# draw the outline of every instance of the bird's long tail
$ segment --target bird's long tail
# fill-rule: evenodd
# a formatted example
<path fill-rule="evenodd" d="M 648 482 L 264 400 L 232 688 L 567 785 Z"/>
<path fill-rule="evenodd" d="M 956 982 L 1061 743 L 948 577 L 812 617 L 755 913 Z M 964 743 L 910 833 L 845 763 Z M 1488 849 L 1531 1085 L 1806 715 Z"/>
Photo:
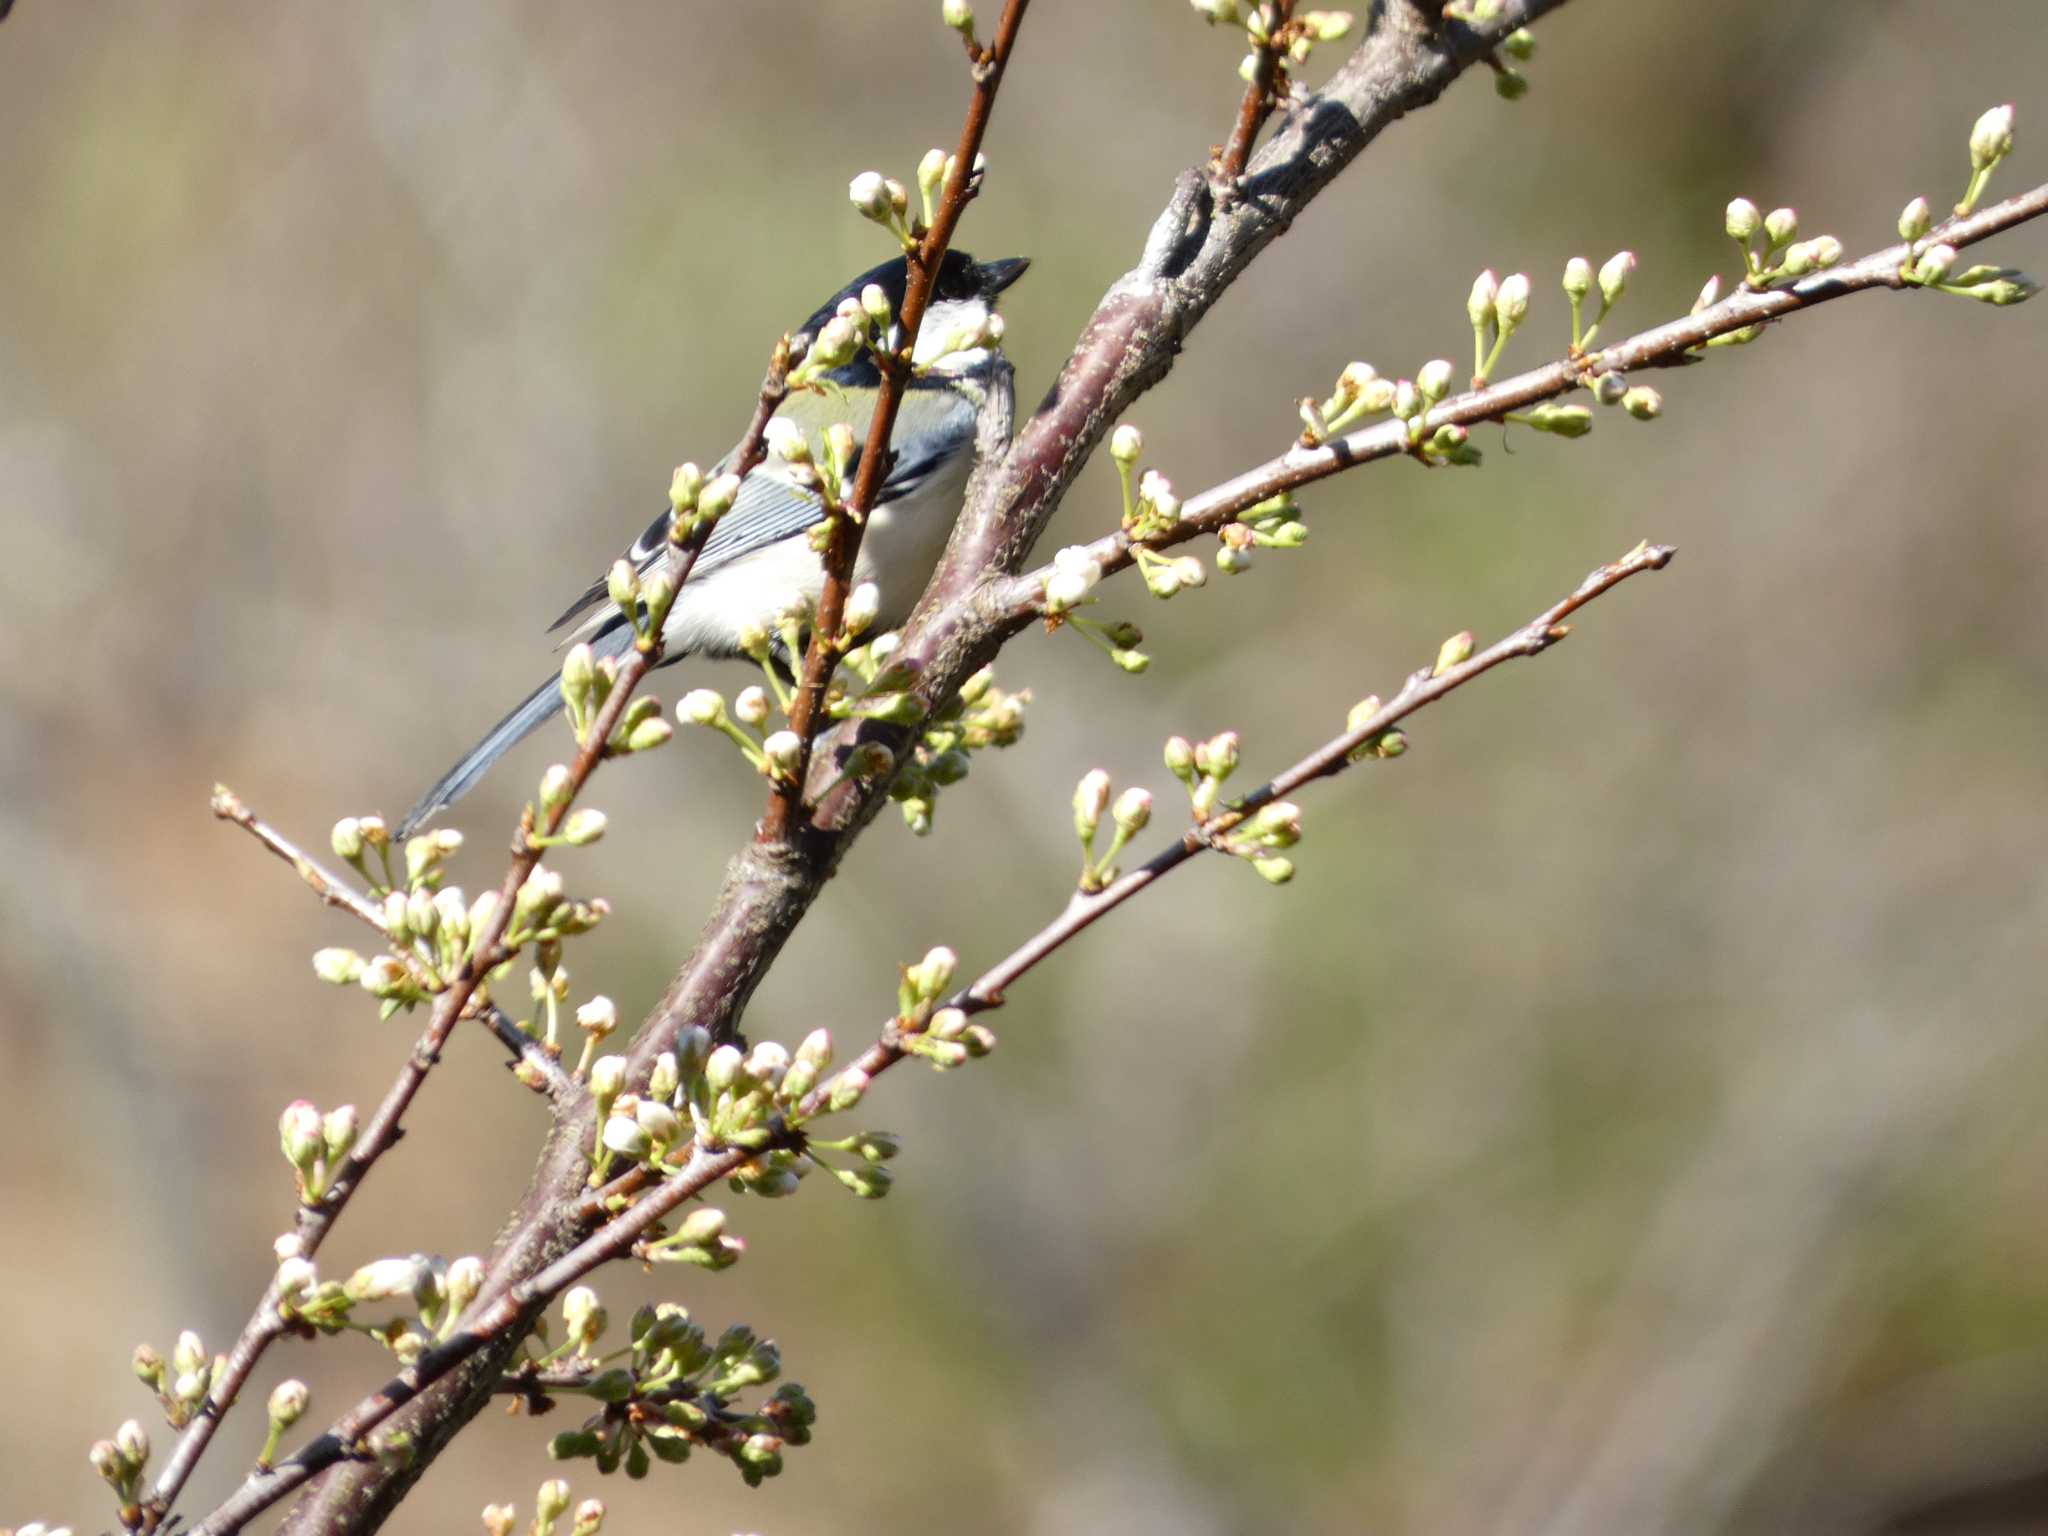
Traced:
<path fill-rule="evenodd" d="M 563 710 L 559 674 L 550 676 L 509 713 L 433 785 L 400 823 L 395 836 L 401 841 L 413 835 L 428 820 L 469 791 L 504 754 Z"/>

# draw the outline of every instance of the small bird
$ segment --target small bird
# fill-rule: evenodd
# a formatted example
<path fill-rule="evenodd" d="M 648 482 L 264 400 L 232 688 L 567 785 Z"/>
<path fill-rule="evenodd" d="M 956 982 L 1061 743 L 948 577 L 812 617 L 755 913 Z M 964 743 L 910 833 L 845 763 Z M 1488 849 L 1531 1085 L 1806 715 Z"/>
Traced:
<path fill-rule="evenodd" d="M 979 394 L 972 381 L 992 360 L 988 322 L 998 295 L 1024 274 L 1028 257 L 979 263 L 963 251 L 945 253 L 912 357 L 917 370 L 903 396 L 892 439 L 894 460 L 869 513 L 858 553 L 856 581 L 874 583 L 880 598 L 877 628 L 904 620 L 937 563 L 960 511 L 971 464 Z M 689 656 L 730 657 L 741 654 L 741 635 L 751 628 L 769 628 L 795 604 L 816 605 L 824 572 L 807 534 L 825 515 L 820 497 L 791 476 L 789 463 L 772 455 L 747 476 L 731 509 L 717 522 L 674 600 L 663 628 L 665 666 Z M 502 755 L 562 710 L 558 678 L 551 675 L 455 763 L 405 816 L 396 833 L 402 840 L 473 787 Z M 828 391 L 793 391 L 775 415 L 809 437 L 842 420 L 864 442 L 877 402 L 882 375 L 864 348 L 850 362 L 824 375 Z M 550 627 L 589 642 L 599 656 L 622 656 L 633 647 L 633 632 L 599 577 Z M 880 287 L 893 315 L 900 313 L 908 278 L 907 259 L 899 258 L 860 274 L 820 305 L 798 331 L 814 338 L 849 299 L 858 304 L 865 288 Z M 664 509 L 623 555 L 644 574 L 667 544 L 671 513 Z M 725 471 L 730 453 L 710 474 Z"/>

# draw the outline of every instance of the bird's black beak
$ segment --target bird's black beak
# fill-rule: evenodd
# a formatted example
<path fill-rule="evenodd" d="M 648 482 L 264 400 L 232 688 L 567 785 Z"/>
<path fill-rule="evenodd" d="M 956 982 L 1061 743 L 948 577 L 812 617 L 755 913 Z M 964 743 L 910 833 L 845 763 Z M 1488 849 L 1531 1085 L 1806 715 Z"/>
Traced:
<path fill-rule="evenodd" d="M 1019 279 L 1030 266 L 1029 258 L 1019 257 L 996 260 L 980 264 L 979 272 L 983 297 L 992 299 Z"/>

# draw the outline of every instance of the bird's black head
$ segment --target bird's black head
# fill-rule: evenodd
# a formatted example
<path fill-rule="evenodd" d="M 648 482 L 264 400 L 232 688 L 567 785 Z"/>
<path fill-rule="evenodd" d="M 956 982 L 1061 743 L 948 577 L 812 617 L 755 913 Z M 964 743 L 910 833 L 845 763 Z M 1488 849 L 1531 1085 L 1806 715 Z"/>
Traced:
<path fill-rule="evenodd" d="M 992 307 L 997 295 L 1016 281 L 1029 266 L 1029 257 L 1005 258 L 982 264 L 963 251 L 948 250 L 942 259 L 927 313 L 952 314 L 957 320 L 960 310 L 942 311 L 941 306 L 967 306 Z M 802 330 L 814 336 L 847 299 L 857 299 L 869 284 L 879 286 L 889 299 L 892 313 L 900 313 L 907 289 L 909 268 L 907 258 L 899 257 L 859 274 L 822 304 L 805 322 Z"/>

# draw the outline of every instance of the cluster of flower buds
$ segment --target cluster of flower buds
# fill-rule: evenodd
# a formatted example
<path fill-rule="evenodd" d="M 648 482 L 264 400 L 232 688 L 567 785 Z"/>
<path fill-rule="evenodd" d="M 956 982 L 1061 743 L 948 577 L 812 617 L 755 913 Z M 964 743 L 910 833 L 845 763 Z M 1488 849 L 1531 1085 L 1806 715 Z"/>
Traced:
<path fill-rule="evenodd" d="M 279 1120 L 281 1150 L 293 1169 L 301 1203 L 312 1207 L 324 1199 L 355 1143 L 358 1131 L 358 1116 L 354 1105 L 343 1105 L 323 1115 L 311 1102 L 301 1099 L 288 1103 Z"/>
<path fill-rule="evenodd" d="M 372 883 L 372 893 L 381 896 L 379 924 L 391 942 L 389 952 L 369 959 L 346 947 L 322 948 L 312 957 L 316 975 L 334 985 L 356 985 L 380 1000 L 383 1018 L 412 1007 L 446 988 L 448 978 L 466 959 L 496 904 L 493 892 L 470 905 L 460 887 L 442 887 L 445 861 L 462 845 L 462 834 L 452 829 L 440 829 L 415 838 L 405 845 L 406 884 L 404 889 Z M 361 869 L 366 846 L 361 827 L 376 818 L 347 818 L 335 825 L 331 841 L 337 852 Z"/>
<path fill-rule="evenodd" d="M 849 183 L 848 193 L 851 204 L 861 216 L 880 225 L 892 233 L 906 252 L 916 249 L 917 241 L 909 216 L 908 190 L 901 182 L 870 169 L 857 175 Z"/>
<path fill-rule="evenodd" d="M 1275 800 L 1265 803 L 1223 831 L 1214 839 L 1213 846 L 1220 851 L 1244 860 L 1269 884 L 1283 884 L 1293 879 L 1294 863 L 1281 852 L 1299 842 L 1301 835 L 1300 808 L 1292 802 Z"/>
<path fill-rule="evenodd" d="M 1519 62 L 1527 62 L 1536 51 L 1536 38 L 1527 28 L 1518 28 L 1502 40 L 1496 55 L 1488 61 L 1493 68 L 1496 91 L 1504 100 L 1519 100 L 1527 94 L 1529 87 L 1528 77 L 1505 61 L 1510 58 Z"/>
<path fill-rule="evenodd" d="M 1358 422 L 1391 409 L 1396 397 L 1396 382 L 1380 377 L 1371 364 L 1356 360 L 1342 369 L 1331 396 L 1319 403 L 1311 397 L 1302 397 L 1298 404 L 1304 427 L 1300 440 L 1305 447 L 1313 447 L 1343 434 Z"/>
<path fill-rule="evenodd" d="M 777 1042 L 763 1040 L 745 1052 L 730 1044 L 713 1048 L 705 1030 L 694 1026 L 681 1032 L 675 1051 L 660 1053 L 643 1091 L 626 1091 L 626 1057 L 602 1056 L 591 1066 L 589 1083 L 599 1117 L 591 1183 L 600 1185 L 621 1159 L 667 1175 L 686 1162 L 691 1148 L 742 1148 L 760 1153 L 731 1180 L 734 1191 L 771 1197 L 793 1194 L 819 1160 L 778 1143 L 814 1114 L 842 1112 L 857 1104 L 867 1088 L 866 1073 L 851 1067 L 831 1076 L 832 1044 L 828 1031 L 815 1029 L 792 1052 Z M 744 1245 L 724 1236 L 723 1213 L 706 1209 L 694 1212 L 677 1230 L 643 1245 L 642 1256 L 652 1261 L 687 1262 L 718 1270 L 738 1260 Z M 880 1193 L 854 1184 L 859 1193 Z"/>
<path fill-rule="evenodd" d="M 1235 575 L 1249 569 L 1253 549 L 1291 550 L 1301 548 L 1308 539 L 1308 530 L 1291 492 L 1283 492 L 1250 508 L 1220 529 L 1216 565 L 1220 574 Z"/>
<path fill-rule="evenodd" d="M 1021 737 L 1030 691 L 1008 692 L 996 686 L 993 670 L 985 668 L 970 677 L 955 698 L 931 714 L 888 791 L 899 805 L 911 832 L 921 836 L 931 832 L 938 791 L 967 777 L 975 751 L 1011 746 Z"/>
<path fill-rule="evenodd" d="M 785 379 L 790 389 L 824 389 L 831 373 L 852 363 L 863 349 L 878 351 L 887 346 L 894 315 L 892 302 L 880 284 L 866 284 L 859 294 L 842 299 L 829 319 L 809 339 L 806 352 Z M 815 489 L 829 472 L 835 496 L 852 460 L 851 427 L 838 422 L 839 437 L 828 431 L 826 453 L 816 472 L 809 472 L 812 461 L 809 444 L 796 424 L 785 417 L 775 417 L 767 424 L 767 448 L 793 466 L 792 478 Z"/>
<path fill-rule="evenodd" d="M 1600 325 L 1621 298 L 1638 263 L 1632 251 L 1624 250 L 1614 254 L 1595 273 L 1589 261 L 1582 257 L 1571 257 L 1564 270 L 1562 284 L 1570 305 L 1572 326 L 1571 353 L 1576 356 L 1590 348 Z M 1584 307 L 1597 284 L 1601 302 L 1590 326 L 1583 324 Z"/>
<path fill-rule="evenodd" d="M 721 474 L 707 482 L 700 468 L 693 462 L 684 462 L 673 472 L 669 495 L 671 508 L 670 543 L 681 545 L 708 534 L 717 521 L 737 502 L 742 477 L 733 473 Z"/>
<path fill-rule="evenodd" d="M 1753 201 L 1740 196 L 1729 203 L 1724 214 L 1724 229 L 1741 251 L 1745 269 L 1744 286 L 1758 291 L 1775 282 L 1801 279 L 1838 264 L 1844 254 L 1841 242 L 1830 234 L 1799 240 L 1799 218 L 1793 207 L 1779 207 L 1766 214 Z"/>
<path fill-rule="evenodd" d="M 1479 273 L 1468 295 L 1467 312 L 1474 336 L 1474 388 L 1483 386 L 1496 368 L 1508 339 L 1527 317 L 1532 289 L 1526 273 L 1516 273 L 1499 280 L 1490 268 Z M 1395 413 L 1408 419 L 1397 400 Z"/>
<path fill-rule="evenodd" d="M 1274 55 L 1279 64 L 1298 66 L 1307 62 L 1317 44 L 1336 42 L 1349 34 L 1355 23 L 1351 11 L 1312 10 L 1288 18 L 1272 0 L 1189 0 L 1193 10 L 1208 24 L 1241 26 L 1251 50 L 1240 63 L 1239 76 L 1249 83 L 1255 78 L 1261 54 Z M 1275 80 L 1276 93 L 1285 94 L 1285 80 Z"/>
<path fill-rule="evenodd" d="M 758 684 L 739 691 L 730 710 L 722 694 L 712 688 L 698 687 L 677 701 L 676 712 L 680 721 L 715 731 L 730 740 L 757 772 L 774 779 L 787 780 L 794 776 L 802 745 L 794 732 L 784 729 L 765 731 L 773 709 L 769 694 Z M 778 702 L 786 712 L 789 702 L 778 686 Z"/>
<path fill-rule="evenodd" d="M 559 1522 L 571 1509 L 572 1497 L 568 1481 L 558 1478 L 542 1483 L 536 1492 L 534 1520 L 529 1528 L 529 1536 L 559 1536 Z M 568 1536 L 597 1536 L 602 1527 L 607 1509 L 601 1500 L 592 1498 L 575 1505 Z M 511 1536 L 517 1524 L 517 1513 L 514 1504 L 486 1505 L 480 1514 L 486 1536 Z"/>
<path fill-rule="evenodd" d="M 379 895 L 399 885 L 391 857 L 394 842 L 382 817 L 373 814 L 359 817 L 346 817 L 336 823 L 331 833 L 331 846 L 336 856 L 342 859 L 361 876 L 372 893 Z M 369 863 L 374 855 L 378 868 L 373 871 Z M 456 845 L 460 843 L 460 835 L 456 833 Z"/>
<path fill-rule="evenodd" d="M 1212 844 L 1221 851 L 1246 860 L 1268 883 L 1281 884 L 1292 878 L 1294 865 L 1279 852 L 1300 840 L 1299 808 L 1287 802 L 1271 802 L 1246 816 L 1234 815 L 1234 805 L 1223 800 L 1222 787 L 1239 766 L 1241 741 L 1235 731 L 1226 731 L 1198 744 L 1180 736 L 1168 738 L 1163 757 L 1168 770 L 1188 789 L 1192 818 L 1204 826 L 1223 814 L 1229 818 L 1218 828 Z"/>
<path fill-rule="evenodd" d="M 1390 759 L 1401 755 L 1407 750 L 1407 739 L 1401 731 L 1389 728 L 1366 735 L 1347 755 L 1348 762 L 1357 763 L 1373 758 Z M 1346 734 L 1355 735 L 1367 729 L 1382 709 L 1382 703 L 1378 695 L 1371 695 L 1354 704 L 1347 713 Z M 1447 664 L 1446 659 L 1453 651 L 1460 637 L 1453 637 L 1439 652 L 1438 662 L 1440 667 Z M 1468 646 L 1471 638 L 1467 635 L 1463 637 Z"/>
<path fill-rule="evenodd" d="M 1938 242 L 1921 250 L 1917 247 L 1932 229 L 1932 211 L 1925 197 L 1915 197 L 1901 213 L 1897 226 L 1901 237 L 1916 247 L 1899 273 L 1905 282 L 1999 306 L 2023 303 L 2040 291 L 2040 284 L 2023 270 L 1989 265 L 1975 265 L 1957 271 L 1959 253 L 1953 245 Z M 1970 142 L 1972 173 L 1966 196 L 1955 208 L 1958 216 L 1971 212 L 1984 191 L 1992 172 L 2013 147 L 2014 109 L 2009 103 L 1984 112 L 1973 127 Z"/>
<path fill-rule="evenodd" d="M 97 1441 L 89 1448 L 88 1461 L 115 1492 L 119 1508 L 119 1522 L 125 1531 L 137 1528 L 141 1519 L 140 1498 L 141 1480 L 151 1454 L 149 1438 L 138 1421 L 129 1419 L 118 1428 L 114 1437 Z"/>
<path fill-rule="evenodd" d="M 401 1365 L 411 1366 L 434 1344 L 450 1337 L 463 1313 L 480 1293 L 486 1276 L 481 1258 L 471 1255 L 451 1261 L 423 1254 L 378 1259 L 360 1266 L 343 1282 L 319 1281 L 310 1261 L 295 1253 L 281 1259 L 278 1275 L 282 1311 L 329 1334 L 348 1326 L 368 1333 L 391 1350 Z M 389 1301 L 401 1302 L 402 1312 L 381 1325 L 365 1326 L 355 1309 Z"/>
<path fill-rule="evenodd" d="M 589 1458 L 606 1475 L 623 1468 L 631 1478 L 645 1477 L 654 1460 L 681 1464 L 699 1446 L 731 1459 L 750 1486 L 781 1471 L 783 1448 L 809 1444 L 817 1410 L 800 1384 L 784 1383 L 753 1411 L 734 1405 L 737 1394 L 777 1380 L 783 1367 L 778 1347 L 738 1324 L 711 1342 L 683 1306 L 667 1303 L 638 1308 L 631 1319 L 629 1346 L 598 1361 L 591 1346 L 606 1327 L 605 1311 L 589 1287 L 578 1286 L 565 1293 L 562 1313 L 570 1335 L 558 1349 L 527 1360 L 512 1372 L 513 1379 L 550 1367 L 570 1353 L 590 1368 L 581 1379 L 564 1384 L 561 1370 L 550 1371 L 547 1393 L 590 1397 L 598 1408 L 578 1429 L 559 1433 L 550 1443 L 549 1456 L 559 1461 Z M 554 1520 L 569 1507 L 567 1484 L 543 1485 L 536 1512 Z M 574 1536 L 584 1534 L 583 1514 L 595 1501 L 580 1507 Z"/>
<path fill-rule="evenodd" d="M 901 967 L 897 1014 L 893 1027 L 897 1045 L 906 1053 L 925 1057 L 937 1070 L 948 1070 L 989 1054 L 997 1042 L 992 1030 L 972 1021 L 960 1006 L 940 1006 L 952 986 L 958 963 L 955 951 L 943 946 L 932 948 L 918 964 Z"/>
<path fill-rule="evenodd" d="M 2006 306 L 2024 302 L 2039 292 L 2040 284 L 2027 273 L 2019 269 L 1980 264 L 1956 271 L 1958 252 L 1952 245 L 1936 244 L 1920 255 L 1904 274 L 1905 280 L 1913 284 L 1999 306 Z"/>
<path fill-rule="evenodd" d="M 1130 786 L 1112 800 L 1113 785 L 1107 772 L 1096 768 L 1084 775 L 1077 785 L 1073 799 L 1074 827 L 1083 849 L 1083 864 L 1078 883 L 1080 891 L 1091 894 L 1101 890 L 1118 876 L 1116 861 L 1128 842 L 1148 825 L 1152 808 L 1152 793 L 1139 786 Z M 1096 838 L 1105 814 L 1112 820 L 1110 845 L 1098 856 L 1095 849 Z"/>
<path fill-rule="evenodd" d="M 149 1343 L 139 1344 L 133 1352 L 132 1365 L 137 1378 L 154 1393 L 171 1429 L 181 1429 L 203 1408 L 226 1365 L 226 1357 L 209 1355 L 198 1333 L 188 1330 L 181 1332 L 168 1363 Z"/>
<path fill-rule="evenodd" d="M 657 643 L 676 592 L 675 582 L 661 567 L 658 556 L 644 568 L 623 557 L 614 562 L 607 573 L 606 589 L 611 602 L 627 620 L 641 649 L 650 650 Z"/>
<path fill-rule="evenodd" d="M 1241 741 L 1236 732 L 1227 730 L 1203 742 L 1193 743 L 1181 736 L 1170 737 L 1164 747 L 1164 761 L 1168 769 L 1189 791 L 1192 817 L 1198 823 L 1205 823 L 1217 814 L 1222 805 L 1222 786 L 1238 767 Z"/>
<path fill-rule="evenodd" d="M 1171 557 L 1151 548 L 1144 542 L 1171 534 L 1179 525 L 1182 507 L 1169 479 L 1156 470 L 1136 471 L 1143 447 L 1143 435 L 1135 425 L 1127 423 L 1115 428 L 1108 446 L 1120 480 L 1122 508 L 1120 527 L 1131 540 L 1131 553 L 1147 589 L 1156 597 L 1169 600 L 1184 588 L 1203 586 L 1207 574 L 1200 560 L 1191 556 Z"/>

